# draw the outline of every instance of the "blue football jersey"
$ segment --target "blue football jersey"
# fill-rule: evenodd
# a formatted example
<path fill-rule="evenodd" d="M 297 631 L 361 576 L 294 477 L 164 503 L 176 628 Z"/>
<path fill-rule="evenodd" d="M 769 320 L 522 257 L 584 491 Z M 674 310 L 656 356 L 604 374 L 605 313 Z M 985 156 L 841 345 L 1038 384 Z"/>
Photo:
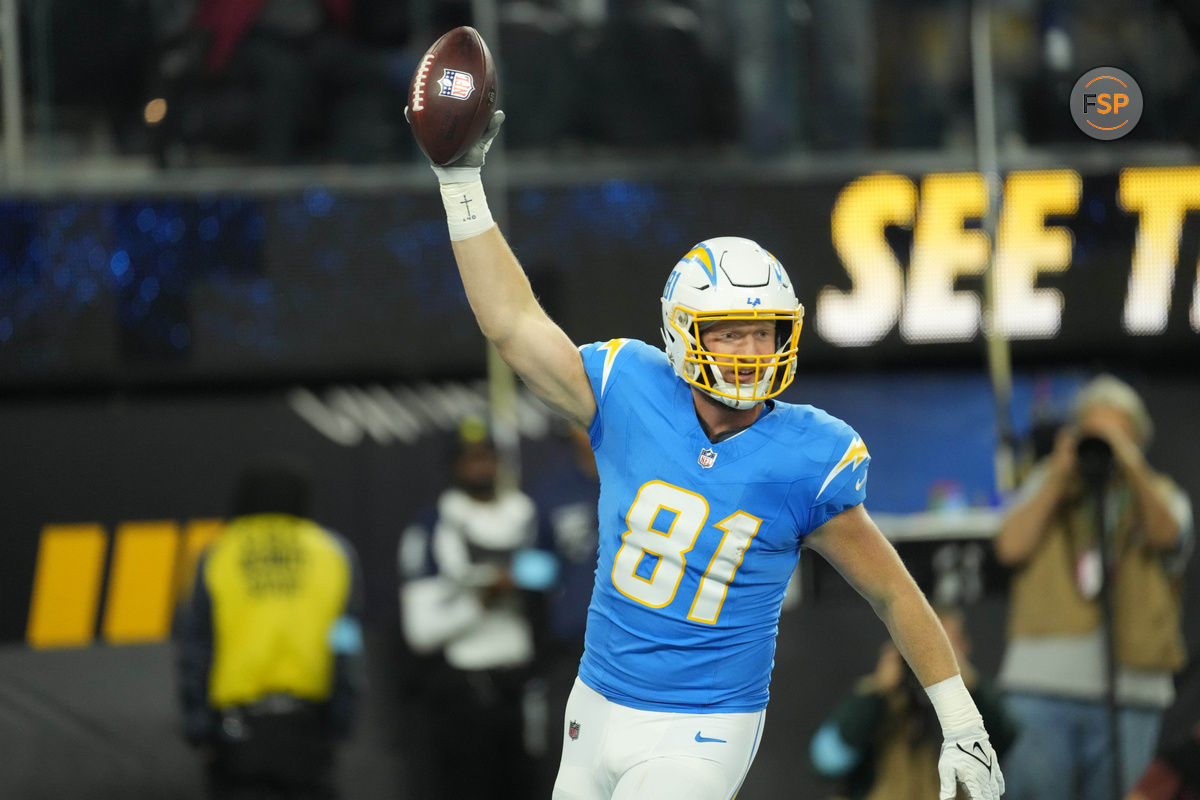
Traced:
<path fill-rule="evenodd" d="M 863 502 L 869 457 L 863 442 L 848 425 L 816 408 L 770 401 L 752 427 L 720 443 L 711 443 L 696 418 L 690 386 L 676 376 L 662 351 L 637 340 L 619 339 L 580 348 L 599 408 L 589 431 L 601 479 L 598 560 L 579 675 L 583 682 L 612 701 L 640 709 L 692 712 L 749 712 L 766 707 L 781 603 L 805 536 L 836 515 Z"/>

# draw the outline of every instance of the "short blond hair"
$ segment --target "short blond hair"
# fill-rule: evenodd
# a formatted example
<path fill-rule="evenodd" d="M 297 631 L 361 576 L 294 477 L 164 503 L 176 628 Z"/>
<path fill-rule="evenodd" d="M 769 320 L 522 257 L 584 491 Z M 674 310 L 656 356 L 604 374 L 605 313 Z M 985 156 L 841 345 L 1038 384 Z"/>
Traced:
<path fill-rule="evenodd" d="M 1072 417 L 1075 422 L 1079 421 L 1087 411 L 1098 406 L 1110 407 L 1119 410 L 1130 419 L 1141 446 L 1146 447 L 1152 438 L 1154 430 L 1153 422 L 1141 397 L 1131 385 L 1110 374 L 1102 374 L 1092 379 L 1079 391 L 1074 400 L 1072 412 Z"/>

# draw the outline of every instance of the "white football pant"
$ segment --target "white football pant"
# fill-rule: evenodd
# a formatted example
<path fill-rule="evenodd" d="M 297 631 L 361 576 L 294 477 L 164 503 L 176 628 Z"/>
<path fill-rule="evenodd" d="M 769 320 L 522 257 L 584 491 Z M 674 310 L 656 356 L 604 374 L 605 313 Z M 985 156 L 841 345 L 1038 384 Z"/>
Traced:
<path fill-rule="evenodd" d="M 739 713 L 685 713 L 639 710 L 611 702 L 577 679 L 567 703 L 563 726 L 562 755 L 552 800 L 730 800 L 735 797 L 757 752 L 766 711 Z"/>

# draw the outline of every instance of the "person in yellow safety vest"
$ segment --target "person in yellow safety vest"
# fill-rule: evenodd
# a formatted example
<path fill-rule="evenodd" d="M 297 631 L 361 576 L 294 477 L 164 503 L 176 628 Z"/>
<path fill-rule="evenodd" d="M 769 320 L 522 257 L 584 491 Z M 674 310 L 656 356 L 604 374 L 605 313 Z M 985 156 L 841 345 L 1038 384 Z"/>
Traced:
<path fill-rule="evenodd" d="M 251 466 L 239 478 L 230 521 L 223 535 L 208 548 L 198 563 L 191 597 L 180 619 L 178 661 L 185 739 L 205 751 L 210 798 L 335 798 L 334 765 L 337 742 L 350 734 L 362 670 L 363 642 L 360 620 L 364 600 L 358 560 L 351 544 L 308 518 L 310 485 L 302 471 L 283 462 Z"/>

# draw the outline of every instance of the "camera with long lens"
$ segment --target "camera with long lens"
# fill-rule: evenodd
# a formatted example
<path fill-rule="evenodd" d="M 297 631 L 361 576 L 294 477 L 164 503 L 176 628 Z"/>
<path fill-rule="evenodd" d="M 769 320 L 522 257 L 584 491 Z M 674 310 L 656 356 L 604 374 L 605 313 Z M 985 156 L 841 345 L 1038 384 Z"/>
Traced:
<path fill-rule="evenodd" d="M 1101 485 L 1112 476 L 1114 465 L 1114 458 L 1111 446 L 1107 441 L 1100 437 L 1093 435 L 1088 435 L 1080 438 L 1077 444 L 1077 466 L 1079 474 L 1087 484 L 1095 486 Z"/>

